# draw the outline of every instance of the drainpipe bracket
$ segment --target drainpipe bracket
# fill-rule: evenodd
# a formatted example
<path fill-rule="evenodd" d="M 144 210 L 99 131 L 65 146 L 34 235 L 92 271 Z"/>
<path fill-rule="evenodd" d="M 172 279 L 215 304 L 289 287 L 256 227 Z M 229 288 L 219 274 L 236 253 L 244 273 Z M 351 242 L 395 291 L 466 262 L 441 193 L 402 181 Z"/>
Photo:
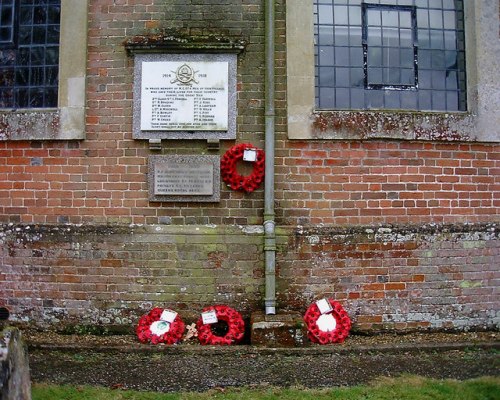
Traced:
<path fill-rule="evenodd" d="M 267 236 L 268 235 L 274 235 L 275 229 L 276 224 L 274 220 L 265 220 L 263 226 L 264 224 L 264 230 Z"/>

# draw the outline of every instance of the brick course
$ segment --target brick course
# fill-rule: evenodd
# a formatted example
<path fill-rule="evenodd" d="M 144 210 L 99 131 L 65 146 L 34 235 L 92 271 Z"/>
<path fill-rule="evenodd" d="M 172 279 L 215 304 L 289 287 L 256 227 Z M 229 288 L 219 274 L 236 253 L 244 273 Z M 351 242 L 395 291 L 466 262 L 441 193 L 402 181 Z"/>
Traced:
<path fill-rule="evenodd" d="M 338 225 L 409 224 L 470 222 L 474 223 L 498 221 L 500 216 L 498 161 L 500 147 L 496 145 L 478 144 L 399 142 L 352 142 L 312 141 L 308 142 L 287 142 L 280 154 L 284 159 L 284 166 L 277 167 L 277 192 L 276 197 L 279 207 L 279 222 L 285 225 L 317 225 L 321 224 Z"/>
<path fill-rule="evenodd" d="M 179 311 L 189 321 L 193 321 L 207 304 L 228 304 L 240 310 L 246 318 L 262 307 L 263 271 L 263 228 L 145 226 L 126 227 L 6 225 L 0 233 L 2 268 L 2 294 L 4 305 L 14 310 L 13 319 L 43 325 L 92 324 L 133 325 L 139 316 L 155 305 L 169 306 Z M 430 224 L 417 226 L 368 228 L 364 227 L 338 228 L 278 228 L 277 297 L 280 312 L 304 312 L 311 302 L 323 297 L 331 297 L 342 303 L 351 316 L 355 329 L 363 331 L 433 329 L 493 329 L 499 324 L 498 280 L 500 276 L 497 261 L 500 256 L 500 227 L 489 224 L 447 225 Z"/>

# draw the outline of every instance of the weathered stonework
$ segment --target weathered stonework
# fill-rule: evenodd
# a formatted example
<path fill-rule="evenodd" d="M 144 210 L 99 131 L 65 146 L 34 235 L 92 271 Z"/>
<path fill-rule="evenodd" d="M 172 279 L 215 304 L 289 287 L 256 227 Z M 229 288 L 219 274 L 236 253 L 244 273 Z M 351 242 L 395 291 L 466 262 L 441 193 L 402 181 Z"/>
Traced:
<path fill-rule="evenodd" d="M 164 30 L 160 33 L 156 32 L 148 35 L 141 35 L 130 38 L 125 41 L 124 45 L 128 52 L 132 54 L 145 53 L 166 53 L 170 54 L 181 53 L 241 53 L 245 48 L 247 43 L 243 38 L 237 38 L 227 37 L 223 35 L 190 35 L 182 31 Z"/>
<path fill-rule="evenodd" d="M 373 139 L 390 137 L 394 139 L 409 140 L 468 141 L 470 133 L 473 129 L 473 117 L 467 114 L 408 112 L 401 113 L 374 111 L 368 112 L 354 111 L 316 112 L 310 117 L 313 119 L 312 138 L 348 139 L 354 137 L 361 139 Z"/>
<path fill-rule="evenodd" d="M 6 304 L 12 311 L 12 321 L 63 328 L 68 325 L 123 326 L 131 330 L 139 317 L 153 306 L 171 307 L 181 313 L 184 319 L 195 321 L 203 306 L 220 303 L 234 306 L 247 318 L 262 307 L 263 275 L 262 261 L 263 231 L 261 227 L 227 227 L 205 226 L 179 227 L 169 226 L 91 227 L 15 226 L 2 226 L 0 237 Z M 497 261 L 500 254 L 500 228 L 496 225 L 429 225 L 424 226 L 327 228 L 277 228 L 278 250 L 278 303 L 280 312 L 304 312 L 311 302 L 324 297 L 331 297 L 341 302 L 351 317 L 354 331 L 445 329 L 497 329 L 500 325 L 497 279 L 498 275 Z"/>
<path fill-rule="evenodd" d="M 260 306 L 260 293 L 263 282 L 260 266 L 262 262 L 262 229 L 247 229 L 236 227 L 196 226 L 187 227 L 161 226 L 81 226 L 10 226 L 0 229 L 0 262 L 4 265 L 6 305 L 12 308 L 11 320 L 18 323 L 27 322 L 60 328 L 68 324 L 127 325 L 131 330 L 139 316 L 155 306 L 172 307 L 182 313 L 184 318 L 197 319 L 201 309 L 207 305 L 220 303 L 229 304 L 246 314 Z"/>
<path fill-rule="evenodd" d="M 252 345 L 278 348 L 291 347 L 303 347 L 309 345 L 309 341 L 307 337 L 307 331 L 301 314 L 291 312 L 286 314 L 276 315 L 266 315 L 261 311 L 252 314 L 250 322 L 251 334 L 251 341 Z"/>
<path fill-rule="evenodd" d="M 500 227 L 496 225 L 431 225 L 402 227 L 298 228 L 283 246 L 279 282 L 279 298 L 282 306 L 291 309 L 303 309 L 304 304 L 326 296 L 340 301 L 353 320 L 355 330 L 383 330 L 454 329 L 458 330 L 477 329 L 498 329 L 500 325 L 498 290 L 496 283 L 498 276 L 498 259 L 500 252 Z"/>

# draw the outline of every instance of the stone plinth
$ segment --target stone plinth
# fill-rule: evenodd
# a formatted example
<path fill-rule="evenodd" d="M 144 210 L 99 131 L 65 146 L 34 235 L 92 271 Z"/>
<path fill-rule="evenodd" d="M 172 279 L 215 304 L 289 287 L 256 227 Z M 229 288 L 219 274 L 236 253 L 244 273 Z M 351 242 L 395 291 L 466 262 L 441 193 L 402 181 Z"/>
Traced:
<path fill-rule="evenodd" d="M 251 345 L 271 347 L 302 347 L 309 344 L 307 337 L 307 331 L 302 316 L 298 313 L 293 313 L 273 315 L 266 315 L 260 311 L 252 314 L 251 321 Z"/>

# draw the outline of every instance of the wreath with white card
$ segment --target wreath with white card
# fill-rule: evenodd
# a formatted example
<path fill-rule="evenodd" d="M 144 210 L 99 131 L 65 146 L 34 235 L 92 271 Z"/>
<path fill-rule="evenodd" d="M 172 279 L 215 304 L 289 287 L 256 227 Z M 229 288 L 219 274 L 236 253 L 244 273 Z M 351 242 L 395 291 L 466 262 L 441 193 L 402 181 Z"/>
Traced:
<path fill-rule="evenodd" d="M 225 305 L 216 305 L 204 308 L 198 321 L 197 322 L 198 338 L 201 344 L 206 345 L 231 345 L 240 342 L 243 338 L 245 330 L 245 326 L 244 321 L 240 313 L 233 309 Z M 216 333 L 213 328 L 222 321 L 222 322 L 226 327 L 226 332 L 222 335 Z"/>
<path fill-rule="evenodd" d="M 141 343 L 147 343 L 158 344 L 162 343 L 169 344 L 174 344 L 180 341 L 185 329 L 185 324 L 176 312 L 169 309 L 158 308 L 154 308 L 147 314 L 142 316 L 139 320 L 136 330 L 137 337 Z"/>
<path fill-rule="evenodd" d="M 223 156 L 221 160 L 221 175 L 222 179 L 231 189 L 244 191 L 249 193 L 257 189 L 264 178 L 265 170 L 265 154 L 263 150 L 256 147 L 249 143 L 241 143 L 230 148 Z M 253 163 L 253 171 L 249 176 L 240 175 L 237 170 L 237 163 L 242 160 Z"/>
<path fill-rule="evenodd" d="M 351 321 L 347 313 L 339 302 L 332 299 L 321 299 L 310 305 L 303 318 L 308 330 L 308 338 L 314 343 L 324 344 L 335 343 L 342 343 L 349 334 L 351 326 Z"/>

